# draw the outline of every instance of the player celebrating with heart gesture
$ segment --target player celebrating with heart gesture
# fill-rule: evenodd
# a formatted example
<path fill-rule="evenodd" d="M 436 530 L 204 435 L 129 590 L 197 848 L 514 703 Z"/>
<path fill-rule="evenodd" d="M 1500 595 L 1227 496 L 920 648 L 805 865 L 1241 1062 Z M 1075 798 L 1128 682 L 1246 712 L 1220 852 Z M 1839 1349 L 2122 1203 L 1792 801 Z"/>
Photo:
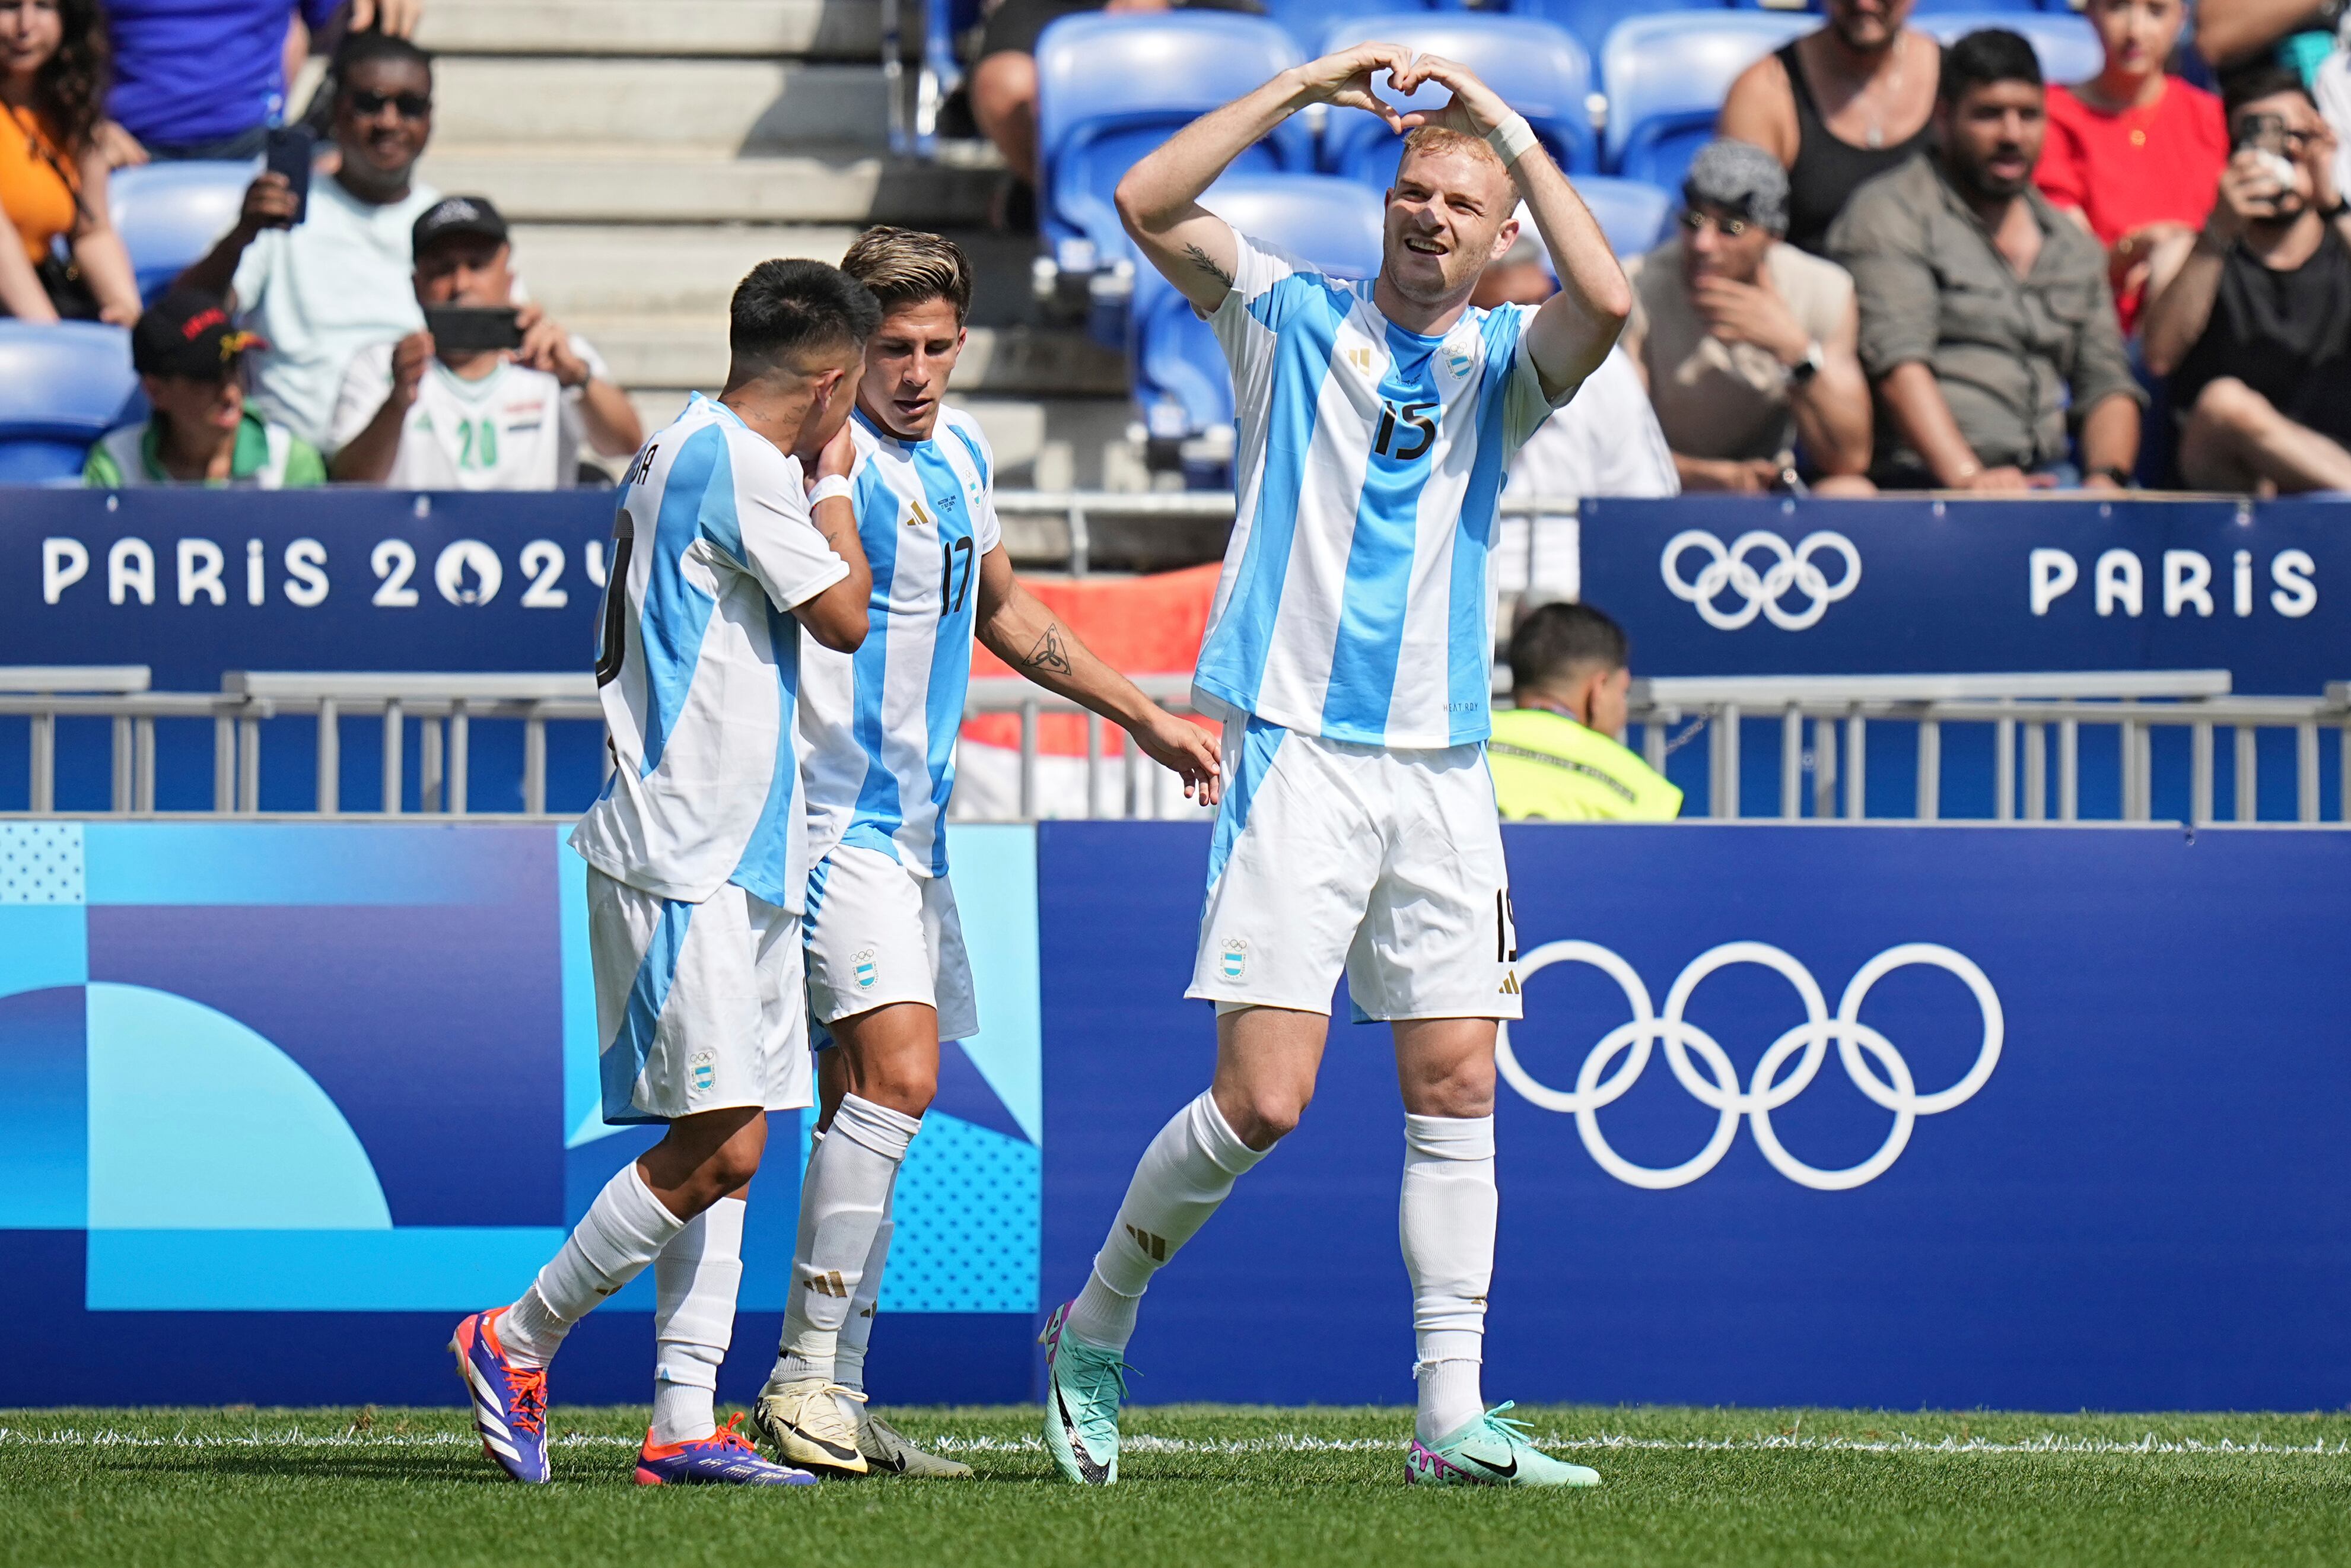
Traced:
<path fill-rule="evenodd" d="M 1194 680 L 1195 702 L 1226 720 L 1224 786 L 1190 996 L 1216 1004 L 1218 1048 L 1212 1086 L 1175 1115 L 1146 1149 L 1081 1293 L 1050 1321 L 1046 1441 L 1065 1476 L 1096 1485 L 1115 1480 L 1123 1355 L 1146 1285 L 1299 1117 L 1313 1091 L 1341 972 L 1359 1020 L 1390 1022 L 1406 1117 L 1400 1235 L 1414 1291 L 1419 1405 L 1407 1473 L 1422 1484 L 1591 1485 L 1598 1477 L 1544 1454 L 1480 1394 L 1483 1324 L 1498 1217 L 1493 1129 L 1496 1019 L 1520 1016 L 1507 873 L 1486 756 L 1493 637 L 1487 569 L 1507 459 L 1602 361 L 1632 307 L 1630 289 L 1596 223 L 1520 114 L 1458 63 L 1374 42 L 1301 66 L 1195 122 L 1132 169 L 1116 198 L 1137 247 L 1210 321 L 1236 379 L 1238 514 Z M 1198 200 L 1238 154 L 1316 102 L 1376 113 L 1406 140 L 1385 209 L 1382 268 L 1370 283 L 1342 281 L 1234 230 Z M 1515 241 L 1522 200 L 1560 269 L 1562 290 L 1540 307 L 1471 308 L 1479 275 Z M 1401 114 L 1374 92 L 1378 76 L 1405 94 L 1435 81 L 1452 95 L 1438 110 Z"/>

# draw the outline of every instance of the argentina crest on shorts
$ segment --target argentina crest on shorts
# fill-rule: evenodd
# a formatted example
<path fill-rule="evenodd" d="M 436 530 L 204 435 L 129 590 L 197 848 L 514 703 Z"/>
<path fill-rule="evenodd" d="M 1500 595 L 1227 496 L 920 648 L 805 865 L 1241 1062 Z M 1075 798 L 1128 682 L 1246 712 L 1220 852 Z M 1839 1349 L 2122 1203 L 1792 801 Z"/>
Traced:
<path fill-rule="evenodd" d="M 852 977 L 859 988 L 869 990 L 879 981 L 875 949 L 868 947 L 852 954 Z"/>
<path fill-rule="evenodd" d="M 1234 938 L 1225 943 L 1221 956 L 1221 969 L 1224 978 L 1230 982 L 1238 983 L 1246 978 L 1248 953 L 1248 944 L 1245 939 Z"/>

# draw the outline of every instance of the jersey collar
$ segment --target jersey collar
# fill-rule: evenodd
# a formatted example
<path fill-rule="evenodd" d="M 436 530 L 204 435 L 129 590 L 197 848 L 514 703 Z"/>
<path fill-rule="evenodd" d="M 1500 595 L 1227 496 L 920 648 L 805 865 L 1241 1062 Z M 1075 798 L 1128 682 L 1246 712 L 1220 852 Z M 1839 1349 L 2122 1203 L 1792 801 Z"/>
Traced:
<path fill-rule="evenodd" d="M 852 406 L 852 419 L 878 440 L 910 454 L 929 446 L 936 440 L 935 436 L 916 440 L 898 436 L 883 427 L 866 413 L 862 406 Z"/>
<path fill-rule="evenodd" d="M 249 406 L 242 413 L 233 450 L 230 478 L 235 479 L 248 478 L 268 464 L 269 451 L 266 422 Z M 140 442 L 140 460 L 149 480 L 155 483 L 173 483 L 160 459 L 161 428 L 156 420 L 150 418 Z"/>

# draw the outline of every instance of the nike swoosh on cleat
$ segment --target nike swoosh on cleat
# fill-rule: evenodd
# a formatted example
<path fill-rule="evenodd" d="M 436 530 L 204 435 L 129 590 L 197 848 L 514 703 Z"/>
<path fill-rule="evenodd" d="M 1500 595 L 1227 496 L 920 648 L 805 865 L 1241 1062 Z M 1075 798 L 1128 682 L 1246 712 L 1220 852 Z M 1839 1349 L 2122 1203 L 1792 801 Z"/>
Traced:
<path fill-rule="evenodd" d="M 846 1463 L 853 1461 L 860 1457 L 860 1449 L 836 1445 L 789 1422 L 783 1422 L 784 1428 L 794 1436 Z"/>
<path fill-rule="evenodd" d="M 1466 1455 L 1462 1456 L 1493 1475 L 1506 1479 L 1514 1479 L 1518 1472 L 1518 1463 L 1513 1454 L 1507 1468 L 1495 1466 L 1489 1461 Z"/>
<path fill-rule="evenodd" d="M 1056 1408 L 1073 1457 L 1077 1461 L 1082 1480 L 1088 1484 L 1106 1484 L 1108 1469 L 1092 1460 L 1069 1412 L 1059 1386 L 1055 1390 Z"/>

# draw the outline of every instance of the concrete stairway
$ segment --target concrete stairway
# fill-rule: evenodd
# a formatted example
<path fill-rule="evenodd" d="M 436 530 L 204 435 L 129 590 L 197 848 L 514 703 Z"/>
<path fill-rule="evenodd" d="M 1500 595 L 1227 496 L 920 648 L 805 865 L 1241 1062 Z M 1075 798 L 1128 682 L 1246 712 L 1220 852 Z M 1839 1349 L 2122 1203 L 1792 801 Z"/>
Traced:
<path fill-rule="evenodd" d="M 1142 484 L 1128 442 L 1125 364 L 1074 331 L 1031 326 L 1027 282 L 1032 241 L 988 233 L 984 223 L 998 171 L 893 160 L 887 152 L 888 99 L 879 60 L 879 4 L 866 0 L 444 0 L 429 7 L 423 40 L 439 56 L 435 134 L 423 176 L 445 193 L 488 194 L 515 223 L 517 262 L 534 298 L 597 345 L 652 423 L 667 420 L 691 389 L 715 390 L 725 371 L 726 300 L 744 271 L 771 256 L 836 259 L 864 224 L 898 221 L 950 232 L 972 253 L 979 280 L 971 341 L 955 383 L 962 401 L 986 422 L 1009 485 L 1051 486 Z"/>

